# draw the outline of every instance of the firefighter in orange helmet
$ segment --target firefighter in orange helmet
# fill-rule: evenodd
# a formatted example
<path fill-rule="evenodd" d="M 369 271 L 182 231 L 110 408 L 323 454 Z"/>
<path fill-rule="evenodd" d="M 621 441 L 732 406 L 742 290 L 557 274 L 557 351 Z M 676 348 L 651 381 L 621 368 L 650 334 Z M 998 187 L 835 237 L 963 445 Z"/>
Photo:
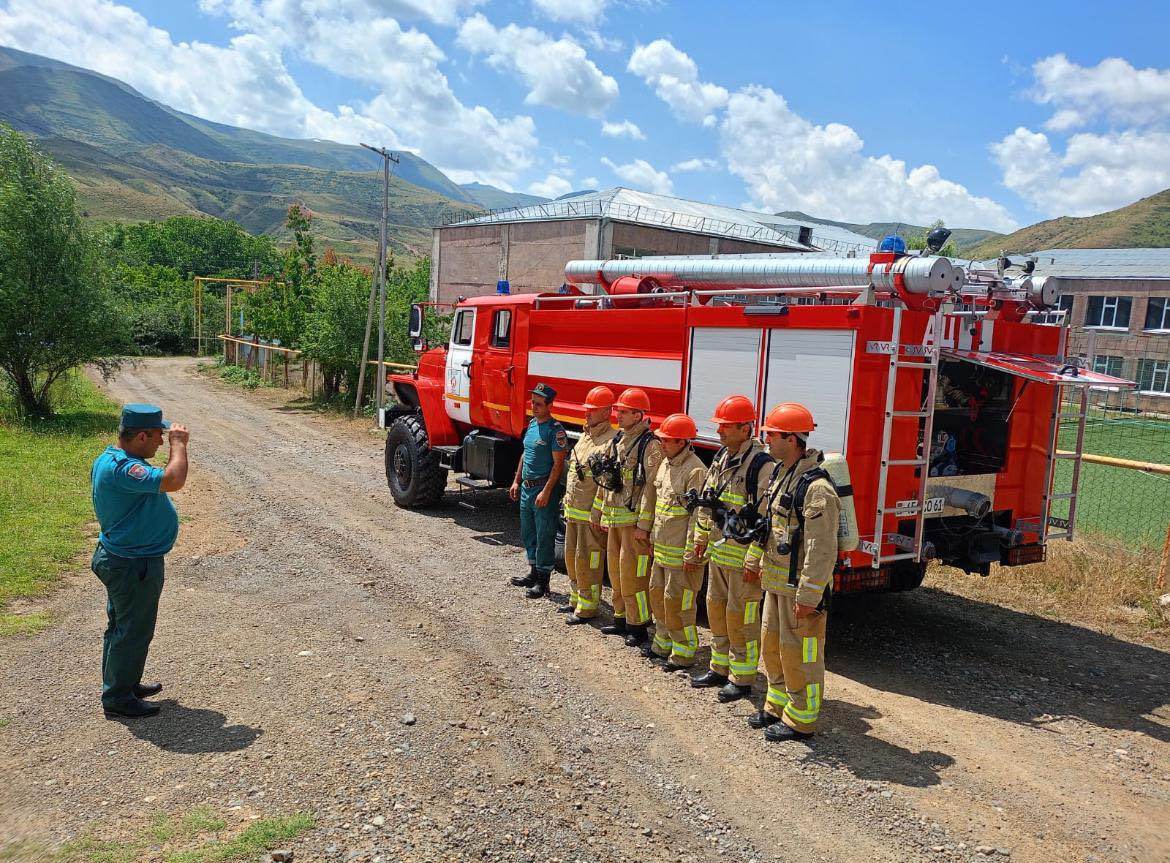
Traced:
<path fill-rule="evenodd" d="M 600 629 L 605 634 L 624 634 L 626 645 L 638 647 L 646 640 L 651 614 L 649 601 L 650 563 L 651 552 L 649 532 L 653 521 L 653 512 L 645 508 L 646 490 L 656 474 L 663 455 L 661 446 L 651 433 L 647 416 L 650 406 L 648 394 L 640 388 L 627 388 L 614 404 L 619 431 L 612 441 L 608 454 L 612 471 L 609 481 L 599 482 L 599 490 L 593 504 L 592 523 L 607 534 L 607 553 L 613 590 L 614 622 Z"/>
<path fill-rule="evenodd" d="M 744 562 L 749 546 L 725 534 L 724 528 L 726 516 L 763 499 L 770 481 L 772 460 L 753 433 L 757 413 L 750 399 L 742 395 L 729 396 L 719 403 L 712 418 L 722 444 L 707 473 L 702 494 L 719 502 L 699 509 L 693 530 L 692 548 L 684 563 L 694 568 L 709 560 L 707 606 L 712 641 L 710 669 L 690 682 L 696 688 L 719 687 L 718 700 L 727 703 L 748 696 L 756 676 L 759 657 L 760 610 L 761 591 L 758 580 L 745 579 Z"/>
<path fill-rule="evenodd" d="M 567 486 L 564 499 L 565 533 L 564 556 L 570 584 L 569 602 L 558 608 L 558 612 L 571 612 L 565 622 L 571 625 L 582 624 L 598 615 L 606 552 L 605 544 L 590 525 L 593 504 L 598 488 L 589 466 L 590 456 L 605 452 L 617 432 L 609 422 L 615 396 L 607 386 L 597 386 L 590 390 L 583 405 L 585 412 L 585 423 L 580 437 L 569 456 Z"/>
<path fill-rule="evenodd" d="M 763 728 L 767 739 L 775 741 L 808 738 L 814 733 L 823 699 L 825 638 L 827 621 L 826 600 L 837 560 L 840 502 L 836 488 L 824 471 L 816 472 L 824 456 L 806 443 L 815 426 L 811 413 L 800 403 L 783 403 L 769 411 L 762 426 L 771 453 L 779 462 L 766 497 L 771 530 L 763 544 L 753 542 L 745 562 L 745 570 L 761 580 L 766 594 L 762 633 L 764 665 L 769 684 L 763 709 L 748 718 L 753 728 Z"/>
<path fill-rule="evenodd" d="M 702 584 L 702 568 L 684 568 L 683 564 L 694 516 L 686 507 L 687 492 L 700 492 L 706 477 L 706 467 L 696 454 L 691 442 L 698 435 L 694 419 L 680 412 L 666 417 L 654 434 L 660 441 L 665 456 L 652 483 L 647 487 L 647 498 L 642 508 L 654 512 L 651 539 L 654 554 L 650 588 L 650 601 L 655 623 L 655 635 L 652 643 L 643 645 L 642 650 L 647 657 L 665 659 L 664 670 L 672 671 L 692 666 L 698 644 L 696 625 L 696 599 Z"/>

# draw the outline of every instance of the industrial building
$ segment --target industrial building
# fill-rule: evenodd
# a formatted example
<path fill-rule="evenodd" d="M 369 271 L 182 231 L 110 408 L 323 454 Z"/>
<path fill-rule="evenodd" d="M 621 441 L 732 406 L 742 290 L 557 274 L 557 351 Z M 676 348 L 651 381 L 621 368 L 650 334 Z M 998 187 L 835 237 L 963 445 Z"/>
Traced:
<path fill-rule="evenodd" d="M 873 239 L 836 226 L 804 225 L 792 219 L 617 187 L 534 205 L 492 212 L 483 216 L 434 229 L 430 294 L 432 301 L 449 303 L 461 298 L 493 293 L 499 280 L 507 280 L 513 292 L 555 291 L 562 285 L 565 262 L 575 259 L 605 259 L 671 255 L 821 252 L 839 256 L 868 254 L 877 246 Z"/>
<path fill-rule="evenodd" d="M 1096 371 L 1138 382 L 1136 393 L 1096 391 L 1092 402 L 1102 406 L 1159 414 L 1170 414 L 1170 248 L 1138 248 L 1134 249 L 1052 249 L 1036 252 L 1035 276 L 1062 276 L 1062 291 L 1057 312 L 1037 316 L 1041 322 L 1066 324 L 1070 327 L 1068 354 L 1080 357 Z"/>

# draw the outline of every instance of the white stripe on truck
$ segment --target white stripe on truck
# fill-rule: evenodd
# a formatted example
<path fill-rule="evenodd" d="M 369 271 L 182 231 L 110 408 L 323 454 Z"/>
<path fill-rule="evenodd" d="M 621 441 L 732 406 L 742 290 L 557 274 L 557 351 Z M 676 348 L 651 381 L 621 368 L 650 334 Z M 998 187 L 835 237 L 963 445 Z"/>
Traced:
<path fill-rule="evenodd" d="M 529 355 L 528 374 L 531 383 L 532 378 L 548 377 L 579 381 L 674 390 L 680 389 L 682 365 L 681 360 L 634 357 L 621 357 L 593 354 L 531 351 Z"/>

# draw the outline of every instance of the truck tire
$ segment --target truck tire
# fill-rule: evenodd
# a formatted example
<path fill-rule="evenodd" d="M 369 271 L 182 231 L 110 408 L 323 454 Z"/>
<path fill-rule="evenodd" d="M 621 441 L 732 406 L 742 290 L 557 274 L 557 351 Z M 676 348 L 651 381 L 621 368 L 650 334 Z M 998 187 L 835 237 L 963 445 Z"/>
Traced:
<path fill-rule="evenodd" d="M 395 420 L 387 436 L 385 450 L 385 469 L 387 481 L 392 497 L 397 505 L 404 508 L 412 508 L 432 506 L 438 503 L 444 492 L 447 480 L 447 470 L 440 466 L 439 454 L 429 447 L 426 430 L 420 418 L 414 415 L 407 415 Z"/>
<path fill-rule="evenodd" d="M 908 591 L 918 588 L 923 582 L 927 567 L 925 562 L 920 563 L 910 560 L 896 562 L 890 572 L 890 588 L 894 591 Z"/>

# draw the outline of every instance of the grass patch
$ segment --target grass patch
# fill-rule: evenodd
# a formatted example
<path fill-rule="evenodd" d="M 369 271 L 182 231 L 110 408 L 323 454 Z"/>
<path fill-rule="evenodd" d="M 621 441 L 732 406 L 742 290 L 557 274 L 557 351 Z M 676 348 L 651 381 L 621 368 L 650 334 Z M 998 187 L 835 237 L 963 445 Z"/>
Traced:
<path fill-rule="evenodd" d="M 0 533 L 0 636 L 35 632 L 48 624 L 47 614 L 15 614 L 2 611 L 11 599 L 43 593 L 89 544 L 86 525 L 93 521 L 89 474 L 93 460 L 114 438 L 119 419 L 119 406 L 107 398 L 80 370 L 65 377 L 53 391 L 58 414 L 45 421 L 18 421 L 11 403 L 0 396 L 0 522 L 5 528 Z"/>
<path fill-rule="evenodd" d="M 198 807 L 180 818 L 163 815 L 154 817 L 140 838 L 118 841 L 85 836 L 66 844 L 55 853 L 42 853 L 39 858 L 49 863 L 136 863 L 143 860 L 165 861 L 169 863 L 232 863 L 258 860 L 264 852 L 289 842 L 316 825 L 312 816 L 301 813 L 290 816 L 279 816 L 257 820 L 238 832 L 227 831 L 227 822 L 208 807 Z"/>

